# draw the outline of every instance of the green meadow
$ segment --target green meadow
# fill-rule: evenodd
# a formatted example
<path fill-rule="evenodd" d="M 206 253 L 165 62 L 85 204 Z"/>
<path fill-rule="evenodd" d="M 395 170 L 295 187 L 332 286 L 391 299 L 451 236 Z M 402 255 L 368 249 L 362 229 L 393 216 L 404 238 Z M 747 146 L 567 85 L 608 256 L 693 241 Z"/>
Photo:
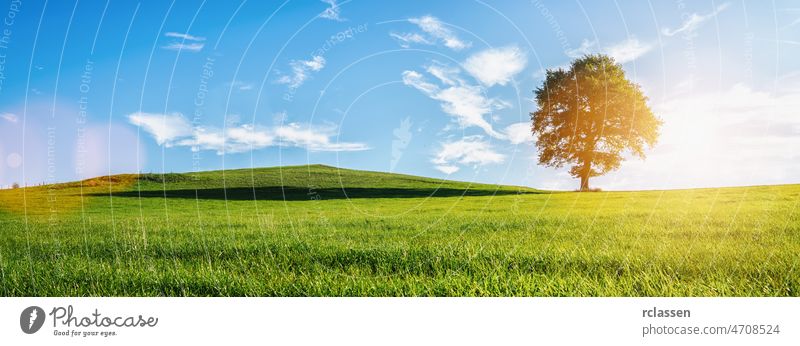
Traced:
<path fill-rule="evenodd" d="M 119 175 L 63 184 L 0 191 L 0 295 L 9 296 L 796 296 L 800 295 L 800 185 L 764 186 L 661 191 L 577 193 L 543 191 L 520 187 L 463 183 L 404 175 L 359 171 L 315 165 L 178 174 Z"/>

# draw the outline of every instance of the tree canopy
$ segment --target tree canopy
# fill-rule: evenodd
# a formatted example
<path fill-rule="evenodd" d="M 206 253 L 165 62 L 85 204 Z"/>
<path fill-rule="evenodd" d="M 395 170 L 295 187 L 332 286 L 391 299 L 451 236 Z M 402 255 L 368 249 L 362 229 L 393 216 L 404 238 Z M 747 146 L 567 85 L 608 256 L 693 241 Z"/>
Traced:
<path fill-rule="evenodd" d="M 536 145 L 539 151 L 539 163 L 546 166 L 559 168 L 571 164 L 570 175 L 581 180 L 580 191 L 589 190 L 589 178 L 602 175 L 619 168 L 626 150 L 641 159 L 645 159 L 645 150 L 656 143 L 662 121 L 655 116 L 647 104 L 648 99 L 641 90 L 640 86 L 627 79 L 624 70 L 611 57 L 604 55 L 588 55 L 573 61 L 568 69 L 548 69 L 543 84 L 534 91 L 538 110 L 531 113 L 533 134 L 537 137 Z"/>

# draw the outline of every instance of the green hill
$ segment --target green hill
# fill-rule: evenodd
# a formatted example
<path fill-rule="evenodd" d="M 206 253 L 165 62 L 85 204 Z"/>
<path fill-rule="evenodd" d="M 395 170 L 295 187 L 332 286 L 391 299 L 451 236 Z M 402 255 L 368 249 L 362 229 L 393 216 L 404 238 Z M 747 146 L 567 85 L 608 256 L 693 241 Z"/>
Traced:
<path fill-rule="evenodd" d="M 164 197 L 164 189 L 168 197 L 205 198 L 216 198 L 234 200 L 308 200 L 314 197 L 326 199 L 351 198 L 395 198 L 428 197 L 479 196 L 525 193 L 539 193 L 543 191 L 524 187 L 470 183 L 421 177 L 401 174 L 344 169 L 323 165 L 305 165 L 201 172 L 193 173 L 144 174 L 138 178 L 139 183 L 136 189 L 145 192 L 133 191 L 119 194 L 124 196 Z"/>
<path fill-rule="evenodd" d="M 416 198 L 482 196 L 498 196 L 514 194 L 546 193 L 544 191 L 525 187 L 462 182 L 400 174 L 346 169 L 316 164 L 312 165 L 223 170 L 183 173 L 167 173 L 123 174 L 104 176 L 73 182 L 14 189 L 0 190 L 0 212 L 25 213 L 33 217 L 60 212 L 74 212 L 88 204 L 93 205 L 102 197 L 124 197 L 141 199 L 156 198 L 239 201 L 293 201 L 377 198 Z"/>

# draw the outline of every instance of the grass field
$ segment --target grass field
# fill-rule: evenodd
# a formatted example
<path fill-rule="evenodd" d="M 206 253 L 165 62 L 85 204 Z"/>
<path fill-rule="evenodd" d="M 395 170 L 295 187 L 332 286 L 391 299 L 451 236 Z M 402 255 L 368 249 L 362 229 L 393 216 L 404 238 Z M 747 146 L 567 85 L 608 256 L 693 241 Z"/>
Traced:
<path fill-rule="evenodd" d="M 542 296 L 800 296 L 800 185 L 639 192 L 553 193 L 526 188 L 462 183 L 410 176 L 348 170 L 317 165 L 180 174 L 102 177 L 82 182 L 0 191 L 0 294 L 7 296 Z"/>

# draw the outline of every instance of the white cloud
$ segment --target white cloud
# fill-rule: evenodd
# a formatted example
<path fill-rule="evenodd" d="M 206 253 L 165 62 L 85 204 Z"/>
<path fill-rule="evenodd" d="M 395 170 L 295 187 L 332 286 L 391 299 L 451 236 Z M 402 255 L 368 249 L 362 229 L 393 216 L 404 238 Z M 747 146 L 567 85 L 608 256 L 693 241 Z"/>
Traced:
<path fill-rule="evenodd" d="M 635 38 L 630 38 L 605 48 L 604 53 L 614 58 L 616 62 L 622 64 L 633 61 L 644 55 L 652 49 L 654 45 L 647 43 L 643 43 Z"/>
<path fill-rule="evenodd" d="M 464 165 L 476 167 L 491 164 L 503 163 L 506 157 L 502 154 L 495 152 L 488 141 L 483 140 L 482 136 L 468 136 L 456 141 L 442 143 L 441 147 L 434 158 L 431 161 L 436 169 L 448 174 L 452 174 L 459 170 L 458 165 Z"/>
<path fill-rule="evenodd" d="M 188 136 L 192 134 L 192 126 L 180 113 L 164 114 L 138 112 L 128 115 L 129 122 L 137 126 L 141 127 L 147 132 L 154 136 L 158 145 L 164 145 L 171 146 L 173 141 L 182 137 Z"/>
<path fill-rule="evenodd" d="M 251 125 L 245 124 L 240 126 L 229 128 L 227 134 L 229 139 L 237 143 L 254 147 L 259 148 L 265 147 L 270 145 L 273 143 L 274 137 L 266 131 L 258 131 Z"/>
<path fill-rule="evenodd" d="M 729 3 L 723 3 L 715 8 L 712 12 L 704 15 L 694 13 L 685 20 L 681 25 L 681 26 L 675 29 L 663 28 L 661 33 L 666 36 L 673 36 L 684 32 L 688 35 L 692 34 L 703 23 L 708 20 L 713 18 L 724 10 L 729 7 Z"/>
<path fill-rule="evenodd" d="M 532 124 L 529 122 L 521 122 L 510 125 L 504 129 L 505 134 L 509 141 L 513 144 L 532 143 L 534 142 L 534 138 L 531 132 L 531 128 Z"/>
<path fill-rule="evenodd" d="M 320 70 L 324 67 L 326 62 L 324 58 L 320 56 L 315 56 L 309 61 L 301 61 L 302 65 L 315 72 Z"/>
<path fill-rule="evenodd" d="M 463 41 L 459 38 L 437 18 L 432 16 L 424 16 L 422 17 L 409 19 L 409 22 L 417 25 L 421 29 L 433 37 L 442 41 L 446 47 L 456 50 L 460 50 L 471 46 L 471 43 Z"/>
<path fill-rule="evenodd" d="M 319 16 L 322 18 L 338 21 L 344 21 L 340 14 L 340 8 L 337 3 L 337 0 L 320 0 L 330 6 L 324 10 Z"/>
<path fill-rule="evenodd" d="M 391 33 L 390 35 L 398 41 L 406 49 L 411 43 L 432 44 L 437 41 L 441 42 L 447 47 L 454 50 L 461 50 L 471 46 L 470 42 L 464 41 L 459 38 L 437 18 L 429 15 L 417 18 L 410 18 L 409 22 L 418 26 L 428 37 L 415 33 Z"/>
<path fill-rule="evenodd" d="M 202 127 L 197 127 L 194 131 L 191 137 L 181 140 L 177 145 L 191 147 L 192 151 L 211 150 L 217 151 L 218 155 L 225 151 L 232 152 L 236 152 L 236 148 L 228 147 L 225 146 L 231 144 L 226 142 L 226 139 L 221 130 L 212 128 Z"/>
<path fill-rule="evenodd" d="M 12 113 L 9 113 L 5 112 L 7 113 L 2 113 L 0 114 L 0 118 L 12 123 L 17 123 L 19 119 L 18 116 Z"/>
<path fill-rule="evenodd" d="M 506 104 L 498 102 L 483 95 L 481 89 L 477 87 L 464 85 L 466 86 L 454 86 L 442 90 L 434 97 L 443 102 L 442 107 L 445 112 L 458 117 L 459 123 L 462 127 L 475 126 L 482 128 L 488 134 L 497 138 L 503 138 L 502 134 L 494 131 L 492 127 L 484 118 L 484 114 L 490 114 L 493 110 L 505 108 Z"/>
<path fill-rule="evenodd" d="M 463 128 L 474 126 L 481 128 L 492 137 L 504 138 L 504 135 L 494 130 L 491 125 L 484 117 L 493 111 L 508 107 L 507 103 L 492 98 L 488 98 L 483 95 L 481 88 L 467 84 L 449 85 L 443 88 L 429 82 L 419 73 L 415 71 L 403 71 L 403 84 L 414 87 L 433 99 L 441 102 L 441 107 L 444 112 L 454 117 L 457 123 Z"/>
<path fill-rule="evenodd" d="M 225 128 L 225 132 L 216 128 L 204 127 L 199 127 L 195 129 L 193 136 L 180 141 L 178 145 L 191 147 L 193 151 L 208 150 L 215 150 L 218 154 L 227 153 L 238 153 L 261 149 L 275 144 L 275 140 L 274 136 L 264 129 L 260 129 L 248 124 Z"/>
<path fill-rule="evenodd" d="M 527 63 L 527 59 L 524 53 L 516 46 L 508 46 L 510 47 L 486 49 L 471 56 L 463 63 L 465 69 L 473 76 L 483 84 L 490 87 L 496 84 L 505 85 L 518 73 L 524 69 Z"/>
<path fill-rule="evenodd" d="M 309 60 L 293 60 L 289 63 L 292 70 L 292 75 L 282 75 L 276 82 L 280 84 L 285 84 L 294 89 L 302 85 L 309 77 L 309 72 L 317 72 L 324 68 L 326 61 L 322 56 L 314 56 Z"/>
<path fill-rule="evenodd" d="M 144 113 L 135 113 L 128 116 L 131 123 L 141 127 L 153 136 L 159 145 L 190 147 L 193 151 L 212 150 L 219 154 L 228 153 L 239 153 L 274 146 L 292 147 L 303 148 L 309 151 L 360 151 L 370 149 L 367 145 L 361 143 L 341 142 L 335 142 L 331 139 L 337 132 L 337 127 L 332 125 L 317 126 L 294 123 L 270 127 L 249 124 L 228 126 L 224 130 L 212 127 L 202 126 L 192 127 L 180 114 L 175 113 L 167 115 Z"/>
<path fill-rule="evenodd" d="M 201 51 L 205 44 L 206 43 L 202 43 L 207 39 L 204 37 L 200 37 L 191 35 L 184 33 L 168 32 L 163 35 L 167 37 L 180 40 L 181 41 L 173 41 L 166 45 L 161 47 L 164 49 L 179 51 L 184 51 L 197 52 Z"/>
<path fill-rule="evenodd" d="M 452 174 L 456 172 L 460 169 L 458 166 L 446 165 L 435 165 L 434 168 L 446 174 Z"/>

